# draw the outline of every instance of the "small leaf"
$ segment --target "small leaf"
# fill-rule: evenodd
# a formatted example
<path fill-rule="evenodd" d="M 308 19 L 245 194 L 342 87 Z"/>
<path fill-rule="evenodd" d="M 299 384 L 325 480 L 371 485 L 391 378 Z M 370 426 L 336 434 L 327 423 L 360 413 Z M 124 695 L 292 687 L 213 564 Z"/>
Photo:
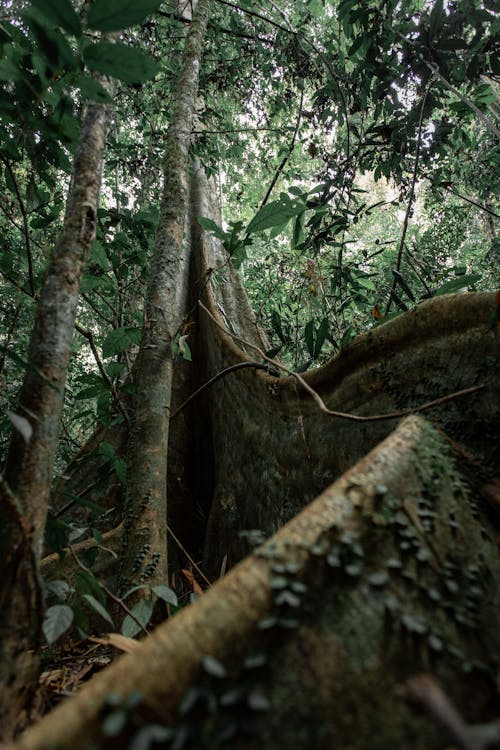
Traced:
<path fill-rule="evenodd" d="M 250 708 L 255 711 L 268 711 L 271 707 L 269 699 L 264 695 L 258 691 L 254 689 L 248 696 L 247 703 Z"/>
<path fill-rule="evenodd" d="M 214 677 L 220 678 L 224 678 L 227 674 L 226 670 L 224 666 L 219 660 L 214 657 L 210 655 L 205 655 L 202 659 L 202 665 L 204 670 L 209 674 Z"/>
<path fill-rule="evenodd" d="M 174 606 L 178 606 L 178 602 L 177 597 L 174 591 L 166 585 L 160 584 L 152 587 L 152 591 L 161 599 L 167 603 Z"/>
<path fill-rule="evenodd" d="M 42 628 L 45 637 L 49 645 L 53 643 L 65 632 L 69 629 L 73 622 L 74 617 L 74 613 L 72 608 L 66 605 L 57 604 L 50 607 L 46 610 Z"/>
<path fill-rule="evenodd" d="M 368 577 L 368 582 L 373 586 L 378 587 L 382 586 L 386 584 L 389 578 L 388 574 L 384 571 L 380 571 L 372 574 Z"/>
<path fill-rule="evenodd" d="M 16 430 L 20 433 L 24 440 L 27 445 L 32 437 L 33 431 L 32 426 L 28 420 L 24 417 L 13 412 L 8 410 L 6 413 L 7 416 Z"/>
<path fill-rule="evenodd" d="M 62 601 L 66 600 L 71 590 L 70 586 L 66 580 L 51 580 L 46 585 L 46 590 L 51 593 L 55 595 L 58 599 Z"/>
<path fill-rule="evenodd" d="M 160 744 L 164 746 L 169 740 L 173 739 L 174 732 L 171 728 L 156 724 L 149 724 L 139 729 L 128 746 L 128 750 L 149 750 L 154 746 Z"/>
<path fill-rule="evenodd" d="M 141 336 L 141 329 L 132 327 L 123 327 L 112 330 L 107 336 L 102 347 L 104 357 L 108 357 L 113 356 L 122 352 L 134 345 L 140 344 Z"/>
<path fill-rule="evenodd" d="M 142 83 L 154 77 L 159 72 L 159 65 L 142 51 L 119 42 L 100 41 L 86 47 L 84 53 L 85 62 L 91 68 L 100 72 L 128 83 Z"/>
<path fill-rule="evenodd" d="M 133 637 L 141 631 L 141 624 L 144 629 L 149 622 L 151 618 L 153 610 L 153 599 L 142 599 L 131 610 L 135 617 L 139 621 L 140 625 L 129 615 L 126 616 L 123 621 L 121 630 L 122 634 L 128 637 Z"/>
<path fill-rule="evenodd" d="M 101 728 L 104 735 L 112 737 L 121 733 L 127 722 L 127 712 L 122 709 L 114 711 L 104 718 L 102 722 Z"/>
<path fill-rule="evenodd" d="M 314 357 L 315 346 L 314 343 L 314 320 L 310 320 L 305 327 L 304 333 L 304 337 L 307 349 L 311 357 Z"/>
<path fill-rule="evenodd" d="M 106 32 L 120 30 L 136 24 L 140 23 L 157 10 L 163 0 L 142 0 L 138 3 L 137 0 L 95 0 L 88 15 L 87 21 L 90 28 Z"/>
<path fill-rule="evenodd" d="M 205 229 L 212 232 L 217 238 L 225 242 L 228 238 L 226 232 L 222 229 L 212 220 L 208 218 L 202 217 L 198 217 L 198 223 Z"/>
<path fill-rule="evenodd" d="M 113 620 L 110 615 L 102 604 L 90 594 L 83 594 L 83 598 L 87 601 L 91 608 L 104 619 L 112 625 L 114 626 Z"/>

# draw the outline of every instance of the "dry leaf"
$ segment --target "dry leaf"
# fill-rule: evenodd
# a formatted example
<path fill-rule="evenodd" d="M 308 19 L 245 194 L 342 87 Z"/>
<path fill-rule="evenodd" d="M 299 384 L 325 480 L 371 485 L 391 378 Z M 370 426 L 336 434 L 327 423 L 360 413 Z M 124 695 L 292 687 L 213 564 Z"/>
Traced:
<path fill-rule="evenodd" d="M 104 645 L 110 645 L 124 652 L 130 653 L 138 650 L 143 646 L 140 642 L 132 638 L 116 633 L 110 633 L 103 637 L 95 637 L 93 636 L 89 638 L 90 641 Z"/>

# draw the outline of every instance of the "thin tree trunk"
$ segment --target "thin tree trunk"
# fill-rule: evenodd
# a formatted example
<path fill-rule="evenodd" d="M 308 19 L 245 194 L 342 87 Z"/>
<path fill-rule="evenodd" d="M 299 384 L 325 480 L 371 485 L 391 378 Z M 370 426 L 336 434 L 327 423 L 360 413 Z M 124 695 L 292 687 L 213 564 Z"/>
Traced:
<path fill-rule="evenodd" d="M 176 336 L 180 333 L 187 306 L 189 262 L 189 244 L 183 241 L 188 216 L 190 151 L 192 125 L 195 112 L 201 54 L 211 0 L 200 0 L 196 8 L 186 41 L 181 70 L 175 94 L 171 125 L 168 132 L 164 160 L 164 188 L 145 310 L 142 340 L 133 375 L 135 405 L 134 418 L 127 454 L 127 491 L 125 508 L 122 587 L 126 588 L 139 581 L 151 584 L 167 581 L 167 500 L 166 495 L 168 439 L 172 388 L 173 346 Z"/>
<path fill-rule="evenodd" d="M 437 726 L 415 714 L 401 697 L 405 680 L 425 670 L 439 677 L 445 689 L 474 722 L 483 717 L 496 690 L 491 654 L 498 650 L 498 560 L 494 533 L 480 512 L 442 437 L 421 417 L 409 417 L 398 429 L 272 538 L 192 605 L 158 628 L 137 652 L 125 656 L 31 729 L 15 745 L 16 750 L 43 750 L 52 746 L 76 750 L 97 742 L 102 749 L 130 739 L 141 717 L 171 725 L 194 741 L 188 747 L 219 747 L 218 733 L 232 731 L 231 747 L 250 749 L 347 747 L 358 750 L 431 748 L 440 741 Z M 144 701 L 129 718 L 120 737 L 104 736 L 102 729 L 109 694 L 118 692 L 125 703 L 128 695 L 139 690 Z M 179 703 L 190 687 L 196 710 L 178 712 Z M 208 677 L 218 671 L 206 657 L 215 657 L 227 671 L 227 676 Z"/>
<path fill-rule="evenodd" d="M 12 418 L 14 428 L 6 465 L 1 499 L 2 531 L 0 538 L 0 554 L 3 560 L 2 579 L 10 582 L 9 588 L 2 588 L 0 628 L 0 732 L 7 736 L 13 732 L 19 712 L 29 704 L 37 676 L 39 642 L 43 615 L 37 569 L 42 547 L 68 365 L 71 349 L 81 279 L 85 263 L 95 236 L 103 157 L 110 107 L 89 102 L 83 118 L 62 233 L 53 253 L 40 294 L 34 328 L 31 338 L 27 368 L 16 413 Z"/>

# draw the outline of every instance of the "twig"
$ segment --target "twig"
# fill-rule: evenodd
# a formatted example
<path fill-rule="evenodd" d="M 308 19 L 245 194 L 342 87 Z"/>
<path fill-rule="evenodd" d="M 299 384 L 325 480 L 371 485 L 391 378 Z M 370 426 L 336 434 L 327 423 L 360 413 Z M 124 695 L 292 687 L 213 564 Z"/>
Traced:
<path fill-rule="evenodd" d="M 92 572 L 77 556 L 71 545 L 69 545 L 69 549 L 78 566 L 83 570 L 94 577 L 98 584 L 107 595 L 124 610 L 127 615 L 130 616 L 147 636 L 149 632 L 136 616 L 127 606 L 122 599 L 118 597 L 104 584 L 96 578 Z"/>
<path fill-rule="evenodd" d="M 422 674 L 407 681 L 405 685 L 407 699 L 420 706 L 446 729 L 455 742 L 464 750 L 485 750 L 490 747 L 497 746 L 500 739 L 500 721 L 494 721 L 489 724 L 479 725 L 467 725 L 462 717 L 435 679 L 427 674 Z"/>
<path fill-rule="evenodd" d="M 0 158 L 4 164 L 13 182 L 16 195 L 22 215 L 26 247 L 28 266 L 28 272 L 30 288 L 34 297 L 35 294 L 35 287 L 33 269 L 33 263 L 31 245 L 31 241 L 29 231 L 27 212 L 14 174 L 9 161 L 0 153 Z"/>
<path fill-rule="evenodd" d="M 275 367 L 295 378 L 312 397 L 322 412 L 330 416 L 357 422 L 369 422 L 382 421 L 399 418 L 418 412 L 423 411 L 451 400 L 484 389 L 484 385 L 474 386 L 460 390 L 425 403 L 417 407 L 413 407 L 394 412 L 369 416 L 364 416 L 330 410 L 319 395 L 304 379 L 300 374 L 290 370 L 279 362 L 267 356 L 260 347 L 232 333 L 220 324 L 200 300 L 199 304 L 212 320 L 225 334 L 258 352 L 260 356 Z"/>
<path fill-rule="evenodd" d="M 256 362 L 250 362 L 246 361 L 231 365 L 218 373 L 202 385 L 181 404 L 173 413 L 170 418 L 172 420 L 193 400 L 203 392 L 214 384 L 219 380 L 232 372 L 245 368 L 251 368 L 264 370 L 268 373 L 269 369 L 269 365 Z"/>
<path fill-rule="evenodd" d="M 197 572 L 204 581 L 211 588 L 212 584 L 209 580 L 203 573 L 199 567 L 192 558 L 187 551 L 180 541 L 167 523 L 167 530 L 170 534 L 180 549 L 186 556 L 189 561 L 193 566 Z"/>
<path fill-rule="evenodd" d="M 406 210 L 405 215 L 398 253 L 395 270 L 399 273 L 401 265 L 410 215 L 414 200 L 417 175 L 419 161 L 422 132 L 423 117 L 425 104 L 433 81 L 431 81 L 422 98 L 418 127 L 414 166 L 411 183 L 410 193 Z M 389 313 L 394 297 L 398 281 L 397 276 L 394 274 L 391 290 L 385 312 L 385 316 Z"/>
<path fill-rule="evenodd" d="M 249 10 L 227 0 L 217 0 L 217 2 L 232 8 L 252 17 L 258 18 L 276 28 L 291 34 L 295 36 L 295 32 L 289 30 L 289 29 L 259 13 L 258 12 Z"/>
<path fill-rule="evenodd" d="M 474 112 L 486 127 L 492 133 L 500 140 L 500 131 L 496 126 L 469 98 L 464 95 L 447 81 L 440 73 L 437 65 L 424 60 L 423 61 L 436 78 L 440 80 L 444 87 L 453 93 Z"/>
<path fill-rule="evenodd" d="M 302 86 L 296 123 L 292 137 L 287 151 L 279 165 L 275 173 L 264 198 L 261 203 L 260 208 L 264 207 L 267 203 L 272 192 L 283 170 L 290 158 L 294 149 L 298 132 L 299 130 L 301 120 L 304 95 L 304 87 Z"/>
<path fill-rule="evenodd" d="M 114 385 L 108 375 L 105 369 L 94 342 L 93 333 L 83 328 L 78 324 L 75 323 L 75 329 L 88 341 L 98 368 L 102 376 L 110 390 L 115 404 L 125 420 L 128 426 L 130 427 L 130 418 L 119 398 L 118 394 Z"/>

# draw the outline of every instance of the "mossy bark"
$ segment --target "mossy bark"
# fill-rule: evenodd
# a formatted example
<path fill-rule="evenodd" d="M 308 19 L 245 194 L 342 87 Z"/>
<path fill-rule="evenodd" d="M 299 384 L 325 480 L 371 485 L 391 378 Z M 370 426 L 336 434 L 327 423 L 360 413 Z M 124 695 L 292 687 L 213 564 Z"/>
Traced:
<path fill-rule="evenodd" d="M 142 340 L 133 375 L 134 399 L 134 415 L 127 453 L 127 485 L 122 556 L 122 589 L 139 581 L 150 584 L 167 582 L 167 460 L 175 338 L 182 334 L 187 308 L 191 244 L 184 237 L 188 219 L 191 130 L 195 111 L 202 46 L 210 8 L 210 0 L 200 0 L 196 8 L 186 41 L 180 75 L 175 93 L 171 124 L 167 136 L 164 159 L 164 188 L 145 308 Z"/>
<path fill-rule="evenodd" d="M 488 719 L 494 695 L 500 631 L 498 577 L 500 567 L 494 531 L 441 434 L 422 418 L 411 417 L 273 537 L 194 603 L 156 630 L 137 653 L 126 655 L 29 731 L 13 746 L 18 750 L 79 749 L 97 741 L 103 749 L 129 740 L 144 720 L 169 724 L 175 736 L 186 732 L 195 746 L 219 747 L 221 735 L 232 731 L 231 748 L 329 748 L 339 746 L 358 749 L 397 747 L 408 750 L 440 746 L 447 738 L 433 721 L 418 715 L 404 700 L 405 680 L 423 671 L 436 677 L 470 723 Z M 143 702 L 131 713 L 120 737 L 107 737 L 102 734 L 103 719 L 112 709 L 107 702 L 111 692 L 119 692 L 123 699 L 140 689 Z M 188 689 L 196 686 L 201 701 L 185 702 L 181 715 L 178 707 Z M 210 676 L 213 666 L 207 656 L 216 658 L 226 669 L 226 676 Z"/>
<path fill-rule="evenodd" d="M 8 736 L 14 731 L 20 712 L 28 708 L 35 689 L 37 679 L 39 642 L 43 615 L 42 599 L 38 578 L 38 560 L 41 554 L 66 380 L 81 280 L 85 263 L 95 236 L 104 150 L 110 108 L 103 104 L 88 103 L 84 114 L 61 235 L 52 255 L 39 296 L 35 324 L 31 337 L 26 374 L 22 385 L 17 410 L 19 428 L 14 429 L 5 468 L 5 481 L 0 500 L 1 525 L 0 554 L 4 562 L 2 572 L 3 584 L 0 626 L 0 735 Z"/>

